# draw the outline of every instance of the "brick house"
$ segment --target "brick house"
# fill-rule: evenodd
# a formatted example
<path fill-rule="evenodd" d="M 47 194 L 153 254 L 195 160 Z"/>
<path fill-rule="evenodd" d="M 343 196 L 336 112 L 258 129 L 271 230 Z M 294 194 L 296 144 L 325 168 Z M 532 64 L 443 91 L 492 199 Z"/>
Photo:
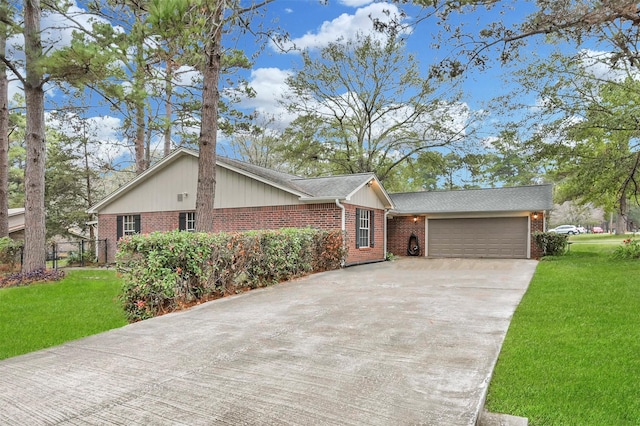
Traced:
<path fill-rule="evenodd" d="M 388 251 L 397 255 L 407 255 L 409 240 L 413 234 L 419 245 L 418 250 L 413 250 L 415 255 L 433 257 L 516 258 L 539 258 L 541 254 L 532 239 L 532 233 L 546 229 L 546 213 L 553 208 L 552 195 L 552 185 L 534 185 L 518 187 L 443 191 L 432 191 L 390 194 L 395 208 L 388 214 Z"/>
<path fill-rule="evenodd" d="M 304 178 L 225 158 L 218 158 L 214 227 L 215 231 L 237 231 L 308 226 L 327 230 L 340 229 L 345 233 L 348 252 L 345 264 L 350 265 L 384 260 L 387 252 L 402 256 L 407 255 L 410 237 L 417 245 L 411 254 L 428 257 L 525 258 L 536 258 L 540 256 L 532 239 L 532 232 L 546 230 L 546 214 L 552 207 L 552 185 L 536 185 L 520 187 L 388 194 L 373 173 L 368 173 L 312 178 Z M 198 157 L 197 151 L 179 149 L 89 209 L 97 217 L 97 238 L 107 240 L 106 261 L 114 262 L 118 239 L 127 234 L 180 229 L 190 231 L 194 228 Z"/>
<path fill-rule="evenodd" d="M 386 251 L 386 212 L 393 207 L 390 197 L 373 173 L 367 173 L 315 178 L 304 178 L 225 158 L 218 158 L 216 172 L 215 214 L 214 231 L 238 231 L 292 227 L 311 227 L 330 230 L 340 229 L 344 231 L 348 250 L 346 264 L 350 265 L 384 260 Z M 97 216 L 97 238 L 107 240 L 107 262 L 114 262 L 118 239 L 123 235 L 180 229 L 190 231 L 194 230 L 198 163 L 198 152 L 182 148 L 177 150 L 143 173 L 90 208 L 88 212 Z"/>

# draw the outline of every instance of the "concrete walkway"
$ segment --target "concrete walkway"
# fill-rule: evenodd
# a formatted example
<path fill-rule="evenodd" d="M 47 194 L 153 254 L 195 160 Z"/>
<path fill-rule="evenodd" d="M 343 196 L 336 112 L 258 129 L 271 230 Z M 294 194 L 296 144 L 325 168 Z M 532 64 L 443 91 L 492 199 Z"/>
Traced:
<path fill-rule="evenodd" d="M 205 304 L 190 310 L 160 317 L 35 353 L 0 361 L 0 425 L 106 425 L 410 425 L 474 425 L 481 408 L 490 376 L 514 310 L 526 290 L 537 263 L 530 260 L 409 259 L 355 267 L 321 274 Z"/>

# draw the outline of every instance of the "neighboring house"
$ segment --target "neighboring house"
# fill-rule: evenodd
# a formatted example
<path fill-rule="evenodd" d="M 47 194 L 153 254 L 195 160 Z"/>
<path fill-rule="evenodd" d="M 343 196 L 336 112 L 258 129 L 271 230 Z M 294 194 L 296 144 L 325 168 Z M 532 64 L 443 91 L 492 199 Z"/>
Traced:
<path fill-rule="evenodd" d="M 348 251 L 346 265 L 384 260 L 386 236 L 385 213 L 394 206 L 391 199 L 373 173 L 368 173 L 316 178 L 304 178 L 221 157 L 217 159 L 214 227 L 214 231 L 237 231 L 307 226 L 330 230 L 340 229 L 345 232 Z M 89 209 L 89 213 L 97 215 L 97 239 L 107 239 L 106 261 L 115 261 L 116 243 L 123 235 L 180 229 L 193 232 L 195 224 L 195 204 L 198 169 L 198 152 L 182 148 L 177 150 L 143 173 Z"/>
<path fill-rule="evenodd" d="M 465 190 L 400 193 L 390 195 L 395 207 L 388 215 L 388 251 L 397 255 L 407 255 L 408 245 L 412 232 L 416 236 L 420 247 L 417 254 L 421 256 L 437 257 L 508 258 L 537 258 L 541 255 L 532 240 L 532 232 L 545 230 L 546 213 L 553 208 L 551 184 L 519 187 Z"/>
<path fill-rule="evenodd" d="M 8 211 L 8 217 L 9 237 L 15 240 L 24 240 L 25 218 L 25 208 L 9 208 Z"/>

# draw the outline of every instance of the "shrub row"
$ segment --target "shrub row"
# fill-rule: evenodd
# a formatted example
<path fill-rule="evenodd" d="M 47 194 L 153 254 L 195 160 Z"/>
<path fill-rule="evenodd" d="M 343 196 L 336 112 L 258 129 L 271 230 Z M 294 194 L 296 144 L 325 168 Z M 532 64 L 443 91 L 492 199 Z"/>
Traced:
<path fill-rule="evenodd" d="M 116 260 L 118 269 L 124 278 L 123 291 L 121 297 L 128 320 L 132 322 L 148 318 L 177 309 L 182 305 L 210 299 L 248 289 L 266 286 L 285 280 L 310 273 L 339 268 L 345 256 L 342 232 L 307 229 L 285 229 L 274 231 L 255 231 L 240 233 L 225 233 L 211 234 L 174 231 L 170 232 L 128 236 L 120 241 Z"/>

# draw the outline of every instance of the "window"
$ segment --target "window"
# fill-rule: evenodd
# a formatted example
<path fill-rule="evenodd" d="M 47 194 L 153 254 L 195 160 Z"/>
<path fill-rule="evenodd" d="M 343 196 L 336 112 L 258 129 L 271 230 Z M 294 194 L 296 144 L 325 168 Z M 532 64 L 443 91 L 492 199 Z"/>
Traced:
<path fill-rule="evenodd" d="M 374 247 L 374 222 L 375 212 L 372 210 L 356 209 L 356 248 L 363 248 Z"/>
<path fill-rule="evenodd" d="M 118 240 L 124 236 L 140 233 L 141 227 L 141 219 L 140 215 L 123 215 L 121 216 L 117 216 L 117 238 Z"/>
<path fill-rule="evenodd" d="M 181 212 L 179 215 L 179 230 L 184 231 L 191 232 L 195 232 L 195 212 Z"/>

